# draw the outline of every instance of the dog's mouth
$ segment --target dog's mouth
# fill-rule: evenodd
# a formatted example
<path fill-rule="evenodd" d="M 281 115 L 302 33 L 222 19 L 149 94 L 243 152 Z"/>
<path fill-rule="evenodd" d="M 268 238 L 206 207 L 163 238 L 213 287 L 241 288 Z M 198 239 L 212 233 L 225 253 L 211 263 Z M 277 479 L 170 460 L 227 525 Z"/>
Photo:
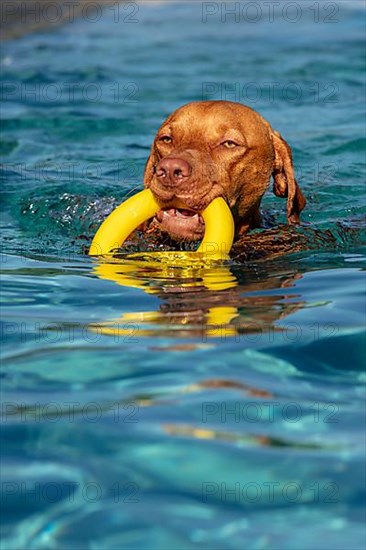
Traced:
<path fill-rule="evenodd" d="M 163 232 L 167 232 L 173 239 L 180 240 L 198 240 L 203 237 L 205 224 L 201 215 L 195 211 L 183 208 L 178 208 L 166 207 L 168 208 L 163 208 L 156 213 L 154 221 L 158 223 L 159 227 Z"/>

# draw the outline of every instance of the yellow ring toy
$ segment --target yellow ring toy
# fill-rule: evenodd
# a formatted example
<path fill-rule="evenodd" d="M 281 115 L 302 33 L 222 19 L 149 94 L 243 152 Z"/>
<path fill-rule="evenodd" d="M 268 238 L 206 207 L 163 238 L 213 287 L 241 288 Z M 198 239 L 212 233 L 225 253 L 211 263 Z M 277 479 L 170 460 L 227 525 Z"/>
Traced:
<path fill-rule="evenodd" d="M 106 219 L 99 228 L 92 242 L 89 252 L 91 256 L 107 255 L 112 251 L 121 247 L 126 238 L 141 224 L 156 214 L 161 208 L 150 189 L 145 189 L 128 199 L 116 208 Z M 234 239 L 234 222 L 230 209 L 223 198 L 219 197 L 212 201 L 201 214 L 205 223 L 205 232 L 203 240 L 196 252 L 178 253 L 184 261 L 198 257 L 219 260 L 227 259 Z M 169 259 L 174 253 L 155 252 L 150 255 L 160 257 L 166 254 Z"/>

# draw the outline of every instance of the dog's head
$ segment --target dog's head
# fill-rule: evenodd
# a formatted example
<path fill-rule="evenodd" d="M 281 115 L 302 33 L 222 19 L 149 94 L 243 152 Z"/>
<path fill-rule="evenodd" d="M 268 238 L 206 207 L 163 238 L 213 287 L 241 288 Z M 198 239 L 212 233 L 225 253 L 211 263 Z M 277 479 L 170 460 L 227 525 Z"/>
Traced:
<path fill-rule="evenodd" d="M 152 191 L 162 206 L 155 218 L 161 230 L 178 240 L 198 240 L 203 236 L 204 224 L 200 213 L 215 198 L 221 196 L 226 200 L 233 213 L 238 231 L 257 226 L 260 220 L 259 207 L 261 199 L 268 186 L 272 174 L 274 181 L 274 191 L 277 196 L 288 197 L 287 217 L 290 223 L 297 223 L 305 201 L 295 180 L 290 147 L 270 126 L 260 115 L 250 108 L 240 104 L 226 101 L 206 101 L 187 104 L 176 111 L 166 120 L 157 132 L 145 170 L 144 182 Z"/>

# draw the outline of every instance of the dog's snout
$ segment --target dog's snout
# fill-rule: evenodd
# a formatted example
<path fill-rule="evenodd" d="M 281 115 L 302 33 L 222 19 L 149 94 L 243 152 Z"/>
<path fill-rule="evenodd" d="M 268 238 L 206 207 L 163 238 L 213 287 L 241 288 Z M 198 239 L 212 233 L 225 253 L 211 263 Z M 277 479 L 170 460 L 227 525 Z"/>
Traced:
<path fill-rule="evenodd" d="M 156 175 L 161 184 L 178 184 L 191 175 L 192 169 L 189 163 L 183 159 L 179 158 L 165 158 L 160 161 L 157 166 L 156 171 Z"/>

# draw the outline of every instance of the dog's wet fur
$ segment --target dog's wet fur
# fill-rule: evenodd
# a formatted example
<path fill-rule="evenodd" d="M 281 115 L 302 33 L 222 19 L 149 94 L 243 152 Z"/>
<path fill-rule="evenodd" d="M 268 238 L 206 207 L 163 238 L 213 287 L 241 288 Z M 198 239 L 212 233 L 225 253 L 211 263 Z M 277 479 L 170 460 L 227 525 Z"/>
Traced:
<path fill-rule="evenodd" d="M 273 190 L 276 196 L 287 198 L 287 220 L 290 225 L 299 224 L 299 214 L 307 203 L 295 179 L 291 149 L 285 140 L 270 125 L 264 118 L 252 109 L 241 104 L 227 101 L 203 101 L 186 104 L 168 117 L 157 132 L 145 169 L 144 185 L 152 190 L 162 207 L 151 222 L 145 226 L 146 231 L 165 237 L 171 242 L 194 242 L 202 238 L 204 231 L 204 223 L 200 213 L 215 197 L 224 197 L 233 214 L 236 234 L 235 248 L 249 230 L 264 226 L 259 204 L 273 177 Z"/>

